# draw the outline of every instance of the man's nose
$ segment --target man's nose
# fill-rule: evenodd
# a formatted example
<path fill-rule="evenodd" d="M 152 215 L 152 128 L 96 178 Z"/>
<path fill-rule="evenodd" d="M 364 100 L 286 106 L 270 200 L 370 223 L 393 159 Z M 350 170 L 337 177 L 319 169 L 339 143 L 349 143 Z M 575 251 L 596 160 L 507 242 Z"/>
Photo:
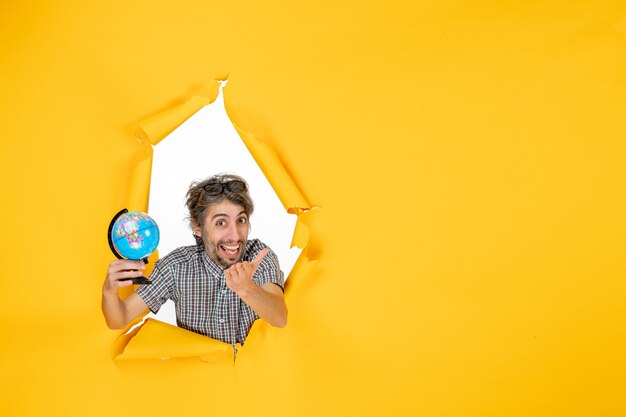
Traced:
<path fill-rule="evenodd" d="M 230 240 L 236 241 L 240 240 L 239 229 L 238 231 L 237 223 L 231 223 L 228 228 L 227 233 L 227 238 Z"/>

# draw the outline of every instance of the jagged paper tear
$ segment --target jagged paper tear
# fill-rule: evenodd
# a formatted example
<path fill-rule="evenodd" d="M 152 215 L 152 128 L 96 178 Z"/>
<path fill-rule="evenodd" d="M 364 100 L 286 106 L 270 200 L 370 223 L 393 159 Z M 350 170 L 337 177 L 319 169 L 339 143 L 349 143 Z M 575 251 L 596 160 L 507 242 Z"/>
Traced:
<path fill-rule="evenodd" d="M 153 319 L 147 319 L 142 325 L 138 326 L 143 318 L 138 318 L 129 324 L 116 341 L 113 351 L 115 360 L 181 358 L 198 357 L 204 360 L 232 359 L 232 349 L 230 345 Z M 164 111 L 140 120 L 136 138 L 142 143 L 142 148 L 136 157 L 136 167 L 132 176 L 128 208 L 148 211 L 148 201 L 154 152 L 153 148 L 185 121 L 205 106 L 215 101 L 219 94 L 221 81 L 215 80 L 206 85 L 196 94 L 182 103 Z M 311 208 L 278 158 L 275 152 L 251 133 L 244 131 L 231 121 L 248 150 L 271 185 L 287 212 L 298 216 L 291 244 L 305 250 L 309 236 L 308 226 L 300 220 L 301 216 L 312 215 L 307 211 Z M 310 272 L 315 262 L 303 250 L 293 266 L 287 282 L 285 296 L 288 305 L 290 291 Z M 253 326 L 246 341 L 246 349 L 238 349 L 240 355 L 264 337 L 265 332 L 274 330 L 259 319 Z"/>

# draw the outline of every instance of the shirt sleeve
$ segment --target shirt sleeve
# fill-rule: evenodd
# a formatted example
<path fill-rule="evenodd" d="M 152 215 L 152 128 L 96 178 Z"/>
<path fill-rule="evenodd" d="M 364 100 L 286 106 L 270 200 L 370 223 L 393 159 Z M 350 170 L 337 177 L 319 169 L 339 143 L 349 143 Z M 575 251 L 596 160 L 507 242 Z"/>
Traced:
<path fill-rule="evenodd" d="M 160 261 L 157 261 L 153 270 L 149 278 L 153 284 L 141 285 L 136 292 L 144 301 L 152 312 L 156 314 L 160 308 L 168 299 L 172 298 L 172 294 L 174 286 L 172 275 L 167 267 L 164 267 Z"/>
<path fill-rule="evenodd" d="M 260 286 L 261 286 L 267 283 L 272 283 L 278 285 L 284 292 L 284 275 L 280 268 L 277 255 L 270 249 L 270 251 L 263 259 L 253 277 L 253 280 Z M 259 251 L 266 246 L 264 245 Z"/>

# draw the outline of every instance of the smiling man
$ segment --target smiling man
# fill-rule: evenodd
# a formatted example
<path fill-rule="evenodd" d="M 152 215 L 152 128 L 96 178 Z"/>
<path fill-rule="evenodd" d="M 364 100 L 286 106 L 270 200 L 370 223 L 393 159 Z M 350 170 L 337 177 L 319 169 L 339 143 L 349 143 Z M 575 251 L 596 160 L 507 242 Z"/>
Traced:
<path fill-rule="evenodd" d="M 142 276 L 145 266 L 142 261 L 118 260 L 111 262 L 103 288 L 102 308 L 108 326 L 113 329 L 122 328 L 140 314 L 148 309 L 156 313 L 169 298 L 175 302 L 177 322 L 180 327 L 232 344 L 243 343 L 254 321 L 261 317 L 275 327 L 285 327 L 287 320 L 287 309 L 283 297 L 284 280 L 276 255 L 258 239 L 248 240 L 249 218 L 253 211 L 253 205 L 246 183 L 240 176 L 221 174 L 196 183 L 192 183 L 187 193 L 186 205 L 189 211 L 189 220 L 197 245 L 178 248 L 158 261 L 150 277 L 152 284 L 139 286 L 138 290 L 123 300 L 118 297 L 118 288 L 132 284 L 129 279 Z"/>

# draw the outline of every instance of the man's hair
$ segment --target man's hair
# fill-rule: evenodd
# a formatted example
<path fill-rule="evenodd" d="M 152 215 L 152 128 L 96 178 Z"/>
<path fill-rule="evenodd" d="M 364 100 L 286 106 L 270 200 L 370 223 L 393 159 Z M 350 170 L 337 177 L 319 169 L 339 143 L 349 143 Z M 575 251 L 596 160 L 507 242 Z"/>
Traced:
<path fill-rule="evenodd" d="M 192 227 L 197 226 L 203 230 L 206 214 L 210 206 L 221 203 L 225 200 L 242 207 L 249 217 L 251 216 L 254 209 L 254 204 L 249 194 L 247 182 L 242 178 L 233 174 L 217 174 L 201 181 L 196 181 L 192 182 L 186 195 L 186 205 L 189 212 L 189 219 Z M 202 237 L 194 235 L 197 245 L 203 245 Z"/>

